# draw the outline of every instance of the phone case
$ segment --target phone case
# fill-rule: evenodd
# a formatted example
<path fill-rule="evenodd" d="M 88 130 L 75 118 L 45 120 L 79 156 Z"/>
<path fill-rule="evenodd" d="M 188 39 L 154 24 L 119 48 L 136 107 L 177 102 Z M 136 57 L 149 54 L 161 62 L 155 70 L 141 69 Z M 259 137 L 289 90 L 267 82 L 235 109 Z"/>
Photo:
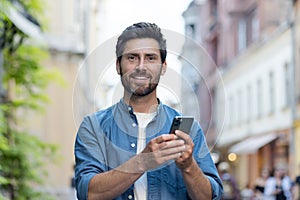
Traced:
<path fill-rule="evenodd" d="M 178 116 L 174 117 L 169 133 L 173 133 L 174 135 L 175 131 L 176 130 L 180 130 L 188 134 L 189 134 L 192 124 L 194 120 L 195 119 L 191 116 Z"/>

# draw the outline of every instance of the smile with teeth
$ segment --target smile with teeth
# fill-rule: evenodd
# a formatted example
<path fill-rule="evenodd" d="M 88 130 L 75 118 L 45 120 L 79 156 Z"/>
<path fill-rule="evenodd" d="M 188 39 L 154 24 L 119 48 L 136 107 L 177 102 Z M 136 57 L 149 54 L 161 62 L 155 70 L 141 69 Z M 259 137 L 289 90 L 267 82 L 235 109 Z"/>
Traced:
<path fill-rule="evenodd" d="M 145 80 L 149 79 L 149 77 L 143 76 L 135 76 L 132 78 L 139 80 Z"/>
<path fill-rule="evenodd" d="M 131 77 L 136 80 L 146 80 L 150 79 L 150 76 L 146 74 L 132 74 Z"/>
<path fill-rule="evenodd" d="M 145 75 L 135 75 L 131 77 L 134 83 L 135 84 L 140 85 L 144 85 L 149 83 L 150 79 L 150 77 Z"/>

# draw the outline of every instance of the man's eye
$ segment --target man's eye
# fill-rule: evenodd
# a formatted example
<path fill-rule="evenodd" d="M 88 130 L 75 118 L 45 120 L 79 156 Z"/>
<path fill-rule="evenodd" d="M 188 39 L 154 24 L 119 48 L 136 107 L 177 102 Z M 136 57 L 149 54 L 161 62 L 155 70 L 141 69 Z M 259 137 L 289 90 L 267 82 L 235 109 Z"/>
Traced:
<path fill-rule="evenodd" d="M 153 56 L 149 56 L 148 59 L 150 61 L 155 61 L 157 59 Z"/>
<path fill-rule="evenodd" d="M 134 60 L 136 58 L 133 56 L 128 56 L 129 61 L 130 60 Z"/>

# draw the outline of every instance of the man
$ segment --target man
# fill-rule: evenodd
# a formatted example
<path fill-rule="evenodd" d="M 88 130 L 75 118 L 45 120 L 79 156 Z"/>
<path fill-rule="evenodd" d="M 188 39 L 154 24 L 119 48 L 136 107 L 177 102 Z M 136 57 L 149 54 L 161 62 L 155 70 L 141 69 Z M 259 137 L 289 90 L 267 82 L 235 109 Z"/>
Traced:
<path fill-rule="evenodd" d="M 200 199 L 204 200 L 211 199 L 220 199 L 222 191 L 222 184 L 212 160 L 200 125 L 195 120 L 189 134 L 178 130 L 173 134 L 169 134 L 170 127 L 174 117 L 180 114 L 175 110 L 163 104 L 157 97 L 156 89 L 161 76 L 166 72 L 167 65 L 166 60 L 166 42 L 159 27 L 155 24 L 142 22 L 133 25 L 124 30 L 118 39 L 116 47 L 116 69 L 121 78 L 124 89 L 123 98 L 117 103 L 108 108 L 85 117 L 78 131 L 75 144 L 76 167 L 75 171 L 76 187 L 79 200 L 120 199 L 139 199 L 169 200 Z"/>

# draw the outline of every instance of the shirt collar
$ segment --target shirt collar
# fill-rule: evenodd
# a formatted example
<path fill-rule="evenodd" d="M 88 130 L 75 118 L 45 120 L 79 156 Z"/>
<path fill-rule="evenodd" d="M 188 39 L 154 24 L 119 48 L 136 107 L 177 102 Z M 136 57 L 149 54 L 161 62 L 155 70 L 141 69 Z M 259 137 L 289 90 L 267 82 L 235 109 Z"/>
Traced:
<path fill-rule="evenodd" d="M 124 100 L 124 98 L 121 98 L 119 102 L 120 105 L 123 110 L 127 110 L 128 111 L 130 115 L 134 115 L 134 111 L 133 107 L 127 104 Z M 159 98 L 157 98 L 158 104 L 158 106 L 156 112 L 158 114 L 162 108 L 162 103 Z"/>

